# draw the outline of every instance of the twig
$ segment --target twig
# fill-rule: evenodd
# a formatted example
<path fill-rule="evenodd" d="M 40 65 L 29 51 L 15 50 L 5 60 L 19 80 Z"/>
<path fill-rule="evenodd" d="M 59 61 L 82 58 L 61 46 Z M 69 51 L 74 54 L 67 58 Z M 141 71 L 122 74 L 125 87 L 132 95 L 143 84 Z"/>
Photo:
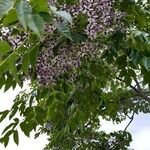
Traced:
<path fill-rule="evenodd" d="M 135 86 L 129 85 L 130 88 L 133 89 L 136 92 L 137 96 L 141 97 L 142 98 L 145 99 L 147 101 L 150 102 L 150 98 L 148 96 L 145 95 L 145 93 L 144 94 L 137 80 L 135 80 L 136 83 L 137 84 L 137 88 L 134 87 Z M 115 78 L 120 81 L 125 83 L 125 80 L 122 79 L 118 77 Z M 138 88 L 138 89 L 137 89 Z"/>
<path fill-rule="evenodd" d="M 130 119 L 132 119 L 132 115 L 131 118 L 127 113 L 126 116 Z"/>
<path fill-rule="evenodd" d="M 129 123 L 127 125 L 124 130 L 125 132 L 129 126 L 132 122 L 133 121 L 135 112 L 134 111 L 131 117 L 129 117 L 130 119 Z"/>
<path fill-rule="evenodd" d="M 129 84 L 130 88 L 132 88 L 137 94 L 139 92 L 138 89 L 137 90 L 134 86 L 130 85 Z M 125 83 L 125 80 L 122 79 L 118 77 L 116 77 L 116 79 Z"/>
<path fill-rule="evenodd" d="M 139 90 L 141 91 L 141 87 L 138 81 L 136 80 L 138 79 L 134 79 L 135 82 L 138 89 Z"/>

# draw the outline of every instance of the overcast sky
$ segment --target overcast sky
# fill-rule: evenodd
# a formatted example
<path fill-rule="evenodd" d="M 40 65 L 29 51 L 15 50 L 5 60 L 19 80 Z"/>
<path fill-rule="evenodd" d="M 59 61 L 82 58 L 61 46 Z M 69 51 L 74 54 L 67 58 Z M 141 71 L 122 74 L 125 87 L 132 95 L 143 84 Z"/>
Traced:
<path fill-rule="evenodd" d="M 131 144 L 131 148 L 133 148 L 135 150 L 150 150 L 150 114 L 142 114 L 135 116 L 135 117 L 132 123 L 129 127 L 128 129 L 131 133 L 132 135 L 133 141 Z M 12 137 L 9 144 L 5 149 L 3 145 L 0 145 L 0 150 L 26 150 L 31 148 L 37 150 L 42 150 L 42 149 L 47 142 L 47 139 L 45 135 L 40 136 L 40 138 L 34 139 L 34 133 L 33 135 L 32 133 L 30 138 L 26 137 L 23 133 L 19 132 L 19 136 L 20 138 L 19 142 L 19 146 L 16 146 L 14 143 Z M 6 109 L 8 109 L 12 106 L 13 100 L 20 90 L 20 88 L 19 87 L 14 90 L 15 91 L 10 90 L 5 93 L 3 93 L 3 90 L 0 90 L 0 111 L 2 111 Z M 102 121 L 102 126 L 101 130 L 105 130 L 108 133 L 114 131 L 120 130 L 122 129 L 123 130 L 128 123 L 128 120 L 126 120 L 119 125 L 115 125 L 111 122 Z M 9 123 L 10 122 L 6 121 L 5 122 L 0 124 L 0 131 L 6 127 Z"/>

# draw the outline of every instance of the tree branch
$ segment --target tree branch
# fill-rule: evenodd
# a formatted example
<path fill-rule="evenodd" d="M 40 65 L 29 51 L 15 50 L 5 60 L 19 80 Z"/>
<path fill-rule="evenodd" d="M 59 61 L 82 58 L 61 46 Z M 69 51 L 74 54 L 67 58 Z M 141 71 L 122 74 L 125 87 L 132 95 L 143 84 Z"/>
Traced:
<path fill-rule="evenodd" d="M 134 79 L 135 82 L 138 89 L 139 90 L 141 91 L 141 87 L 137 79 Z"/>
<path fill-rule="evenodd" d="M 132 122 L 133 121 L 135 112 L 134 111 L 131 117 L 129 117 L 130 119 L 129 123 L 127 125 L 124 130 L 125 132 L 129 126 Z"/>
<path fill-rule="evenodd" d="M 138 92 L 138 88 L 137 90 L 134 86 L 130 85 L 129 85 L 131 89 L 133 89 L 137 94 Z M 118 77 L 115 78 L 120 81 L 125 83 L 125 80 L 122 79 Z"/>
<path fill-rule="evenodd" d="M 144 99 L 149 102 L 150 102 L 150 98 L 148 96 L 147 97 L 145 93 L 143 93 L 142 88 L 140 86 L 138 81 L 136 80 L 135 80 L 137 88 L 131 85 L 128 86 L 135 91 L 136 95 Z M 123 78 L 116 77 L 116 79 L 120 81 L 125 83 L 125 80 L 121 79 Z"/>

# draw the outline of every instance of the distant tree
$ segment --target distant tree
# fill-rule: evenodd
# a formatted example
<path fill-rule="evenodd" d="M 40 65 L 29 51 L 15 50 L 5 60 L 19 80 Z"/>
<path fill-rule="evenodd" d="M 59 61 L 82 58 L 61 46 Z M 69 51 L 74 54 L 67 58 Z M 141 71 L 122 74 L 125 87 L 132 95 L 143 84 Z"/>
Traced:
<path fill-rule="evenodd" d="M 134 115 L 141 112 L 146 113 L 150 113 L 150 37 L 150 5 L 149 1 L 119 0 L 50 0 L 0 0 L 0 88 L 4 87 L 6 92 L 11 86 L 13 89 L 17 86 L 22 87 L 27 80 L 30 81 L 29 87 L 25 91 L 21 91 L 15 99 L 11 109 L 0 112 L 0 123 L 8 116 L 11 123 L 2 131 L 0 142 L 7 146 L 11 135 L 13 135 L 14 141 L 17 145 L 19 142 L 18 127 L 22 130 L 26 136 L 29 136 L 31 131 L 35 130 L 35 139 L 41 134 L 46 134 L 49 138 L 49 142 L 44 149 L 47 150 L 53 149 L 68 150 L 84 149 L 91 150 L 120 150 L 129 149 L 130 143 L 132 139 L 131 135 L 126 130 L 134 118 Z M 113 132 L 107 135 L 104 131 L 100 131 L 101 125 L 101 118 L 119 123 L 129 117 L 130 121 L 123 131 Z"/>

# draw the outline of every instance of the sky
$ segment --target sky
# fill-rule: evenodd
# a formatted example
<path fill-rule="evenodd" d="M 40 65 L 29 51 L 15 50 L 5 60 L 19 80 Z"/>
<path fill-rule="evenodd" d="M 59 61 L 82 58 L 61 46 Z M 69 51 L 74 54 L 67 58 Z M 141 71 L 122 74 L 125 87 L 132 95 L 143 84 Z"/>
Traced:
<path fill-rule="evenodd" d="M 131 144 L 131 148 L 132 148 L 135 150 L 150 150 L 150 114 L 138 114 L 140 115 L 136 115 L 133 121 L 129 127 L 128 130 L 132 135 L 133 141 Z M 45 145 L 47 142 L 47 137 L 44 135 L 43 135 L 36 139 L 34 139 L 34 135 L 32 132 L 30 138 L 26 137 L 20 130 L 19 135 L 19 146 L 15 145 L 13 138 L 10 138 L 10 141 L 7 147 L 6 148 L 2 145 L 0 143 L 0 150 L 26 150 L 31 148 L 37 150 L 42 150 Z M 2 111 L 8 109 L 12 106 L 13 102 L 13 100 L 17 94 L 18 94 L 21 89 L 18 87 L 14 90 L 11 89 L 4 93 L 3 90 L 4 89 L 0 90 L 0 111 Z M 114 131 L 123 130 L 126 126 L 128 124 L 129 120 L 127 120 L 118 125 L 112 123 L 104 120 L 103 119 L 101 123 L 102 125 L 101 130 L 105 130 L 108 133 Z M 5 121 L 1 123 L 0 124 L 0 131 L 2 131 L 9 123 L 9 121 Z M 24 88 L 27 86 L 26 84 Z"/>

